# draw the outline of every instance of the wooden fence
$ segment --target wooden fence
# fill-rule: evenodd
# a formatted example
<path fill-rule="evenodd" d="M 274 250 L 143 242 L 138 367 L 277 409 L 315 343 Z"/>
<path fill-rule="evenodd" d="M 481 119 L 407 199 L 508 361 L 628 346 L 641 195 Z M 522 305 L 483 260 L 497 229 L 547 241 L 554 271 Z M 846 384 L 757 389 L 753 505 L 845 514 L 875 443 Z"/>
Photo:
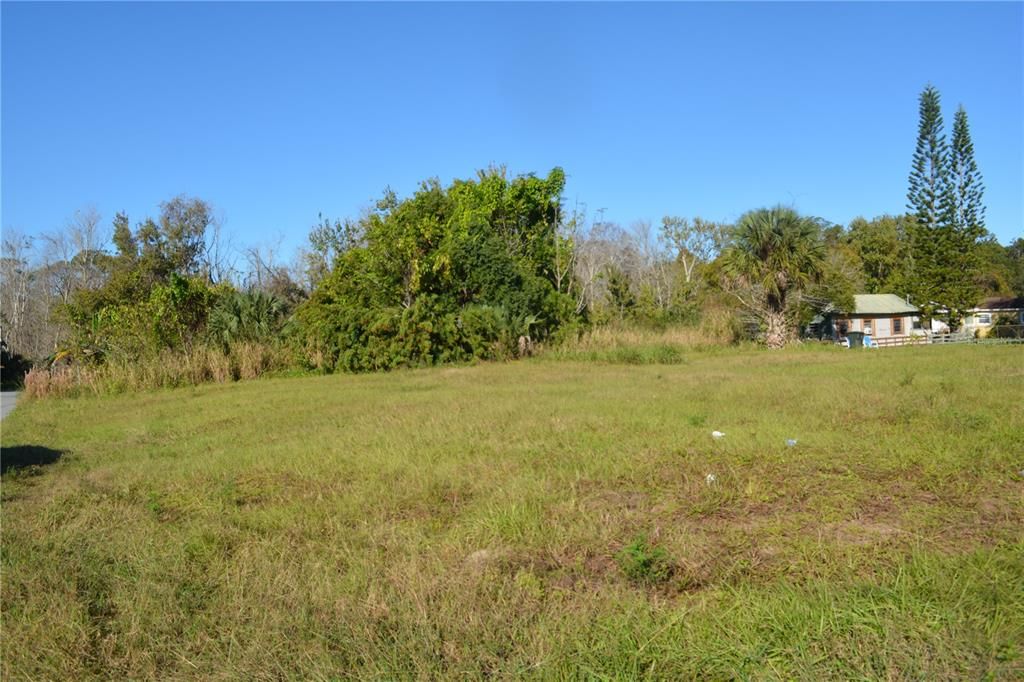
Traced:
<path fill-rule="evenodd" d="M 928 342 L 934 344 L 953 344 L 970 343 L 976 340 L 973 334 L 961 332 L 948 332 L 944 333 L 932 334 Z"/>
<path fill-rule="evenodd" d="M 1024 344 L 1024 325 L 1004 325 L 988 328 L 986 336 L 976 338 L 973 332 L 953 332 L 937 334 L 911 336 L 891 337 L 876 339 L 872 338 L 872 345 L 880 348 L 914 345 L 943 344 L 962 344 L 966 343 L 985 344 L 996 344 L 1011 343 Z"/>
<path fill-rule="evenodd" d="M 920 335 L 918 336 L 909 336 L 889 337 L 878 339 L 872 338 L 871 342 L 873 346 L 882 347 L 891 347 L 913 345 L 926 345 L 929 341 L 927 336 Z"/>

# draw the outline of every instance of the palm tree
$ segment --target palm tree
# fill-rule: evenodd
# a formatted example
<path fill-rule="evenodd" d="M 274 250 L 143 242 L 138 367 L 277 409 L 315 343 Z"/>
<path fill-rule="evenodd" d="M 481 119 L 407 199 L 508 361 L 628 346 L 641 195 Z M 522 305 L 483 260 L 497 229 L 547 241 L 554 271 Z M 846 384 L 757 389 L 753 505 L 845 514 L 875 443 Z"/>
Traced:
<path fill-rule="evenodd" d="M 733 292 L 763 325 L 765 341 L 769 348 L 781 348 L 793 337 L 794 316 L 803 291 L 821 278 L 825 262 L 825 250 L 818 224 L 789 208 L 778 206 L 750 211 L 742 216 L 734 228 L 732 243 L 723 255 L 723 269 L 738 287 Z"/>
<path fill-rule="evenodd" d="M 208 322 L 208 330 L 212 337 L 226 349 L 230 344 L 241 341 L 263 341 L 271 338 L 280 326 L 284 317 L 285 309 L 281 300 L 275 296 L 258 290 L 242 292 L 232 292 L 220 300 L 211 311 Z"/>

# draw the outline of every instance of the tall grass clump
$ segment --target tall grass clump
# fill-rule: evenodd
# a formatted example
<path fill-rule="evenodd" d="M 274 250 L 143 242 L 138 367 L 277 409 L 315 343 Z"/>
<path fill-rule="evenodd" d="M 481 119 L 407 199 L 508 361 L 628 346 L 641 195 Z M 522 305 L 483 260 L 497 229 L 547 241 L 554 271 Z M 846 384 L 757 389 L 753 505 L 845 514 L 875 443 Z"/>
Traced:
<path fill-rule="evenodd" d="M 619 325 L 613 324 L 595 327 L 578 335 L 546 348 L 543 355 L 551 359 L 602 362 L 614 364 L 650 365 L 657 364 L 680 364 L 685 362 L 685 353 L 725 348 L 738 342 L 739 338 L 727 321 L 715 319 L 697 326 L 673 325 L 659 328 L 633 325 Z"/>
<path fill-rule="evenodd" d="M 51 369 L 40 367 L 34 367 L 26 373 L 24 380 L 24 396 L 29 399 L 48 397 L 62 397 L 70 394 L 81 385 L 80 373 L 69 368 L 55 368 Z"/>
<path fill-rule="evenodd" d="M 254 379 L 290 368 L 292 364 L 286 348 L 279 344 L 248 342 L 231 343 L 225 350 L 211 345 L 201 345 L 186 351 L 166 351 L 134 360 L 110 359 L 101 364 L 56 364 L 48 368 L 36 367 L 29 371 L 25 378 L 25 396 L 30 399 L 110 394 L 164 388 L 169 388 Z"/>

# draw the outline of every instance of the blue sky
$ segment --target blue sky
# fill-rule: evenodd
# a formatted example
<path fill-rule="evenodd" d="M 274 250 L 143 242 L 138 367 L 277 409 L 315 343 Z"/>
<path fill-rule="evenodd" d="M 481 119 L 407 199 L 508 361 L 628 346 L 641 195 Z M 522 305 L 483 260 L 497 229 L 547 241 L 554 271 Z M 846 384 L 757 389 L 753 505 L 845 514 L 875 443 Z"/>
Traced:
<path fill-rule="evenodd" d="M 1021 3 L 869 4 L 29 4 L 2 3 L 2 227 L 35 234 L 60 226 L 77 208 L 92 204 L 108 222 L 119 209 L 140 220 L 177 192 L 200 196 L 215 204 L 236 244 L 271 244 L 282 238 L 285 253 L 302 244 L 317 215 L 356 216 L 389 186 L 406 196 L 426 177 L 467 177 L 488 164 L 506 164 L 512 173 L 545 172 L 559 164 L 570 176 L 565 197 L 624 225 L 669 214 L 731 220 L 747 209 L 780 203 L 838 222 L 903 210 L 917 123 L 917 94 L 930 81 L 941 91 L 947 132 L 958 102 L 966 107 L 985 185 L 989 228 L 1005 243 L 1024 234 L 1024 7 Z"/>

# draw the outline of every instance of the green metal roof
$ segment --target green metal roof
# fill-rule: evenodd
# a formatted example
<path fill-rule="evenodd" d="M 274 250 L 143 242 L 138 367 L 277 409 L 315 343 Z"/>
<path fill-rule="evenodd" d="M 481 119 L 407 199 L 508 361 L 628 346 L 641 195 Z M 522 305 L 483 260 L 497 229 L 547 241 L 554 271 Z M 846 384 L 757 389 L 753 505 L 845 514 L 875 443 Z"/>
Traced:
<path fill-rule="evenodd" d="M 884 315 L 907 314 L 917 314 L 919 310 L 895 294 L 862 294 L 854 296 L 855 303 L 854 315 Z"/>

